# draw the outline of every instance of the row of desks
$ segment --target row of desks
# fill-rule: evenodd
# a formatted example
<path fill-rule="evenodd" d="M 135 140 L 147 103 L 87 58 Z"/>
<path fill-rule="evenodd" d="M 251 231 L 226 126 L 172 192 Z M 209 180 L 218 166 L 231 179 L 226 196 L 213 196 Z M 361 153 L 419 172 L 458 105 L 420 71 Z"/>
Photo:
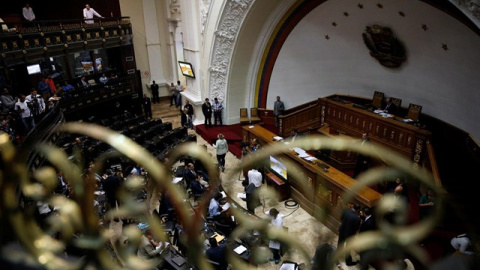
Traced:
<path fill-rule="evenodd" d="M 356 180 L 350 177 L 342 172 L 318 159 L 312 161 L 308 161 L 300 157 L 295 151 L 290 151 L 278 156 L 279 160 L 286 159 L 299 167 L 301 177 L 297 180 L 293 174 L 288 173 L 288 180 L 284 183 L 289 186 L 291 193 L 291 197 L 296 201 L 308 212 L 312 215 L 319 218 L 323 212 L 321 208 L 327 208 L 331 210 L 326 220 L 322 220 L 331 230 L 336 231 L 340 224 L 340 218 L 343 207 L 343 202 L 342 197 L 345 191 L 349 189 L 356 184 Z M 243 138 L 251 139 L 255 138 L 264 145 L 276 143 L 282 143 L 274 140 L 275 134 L 259 125 L 243 126 Z M 366 188 L 359 192 L 354 197 L 355 203 L 359 203 L 362 207 L 367 206 L 372 208 L 383 195 L 370 188 Z M 329 168 L 325 169 L 327 165 Z"/>

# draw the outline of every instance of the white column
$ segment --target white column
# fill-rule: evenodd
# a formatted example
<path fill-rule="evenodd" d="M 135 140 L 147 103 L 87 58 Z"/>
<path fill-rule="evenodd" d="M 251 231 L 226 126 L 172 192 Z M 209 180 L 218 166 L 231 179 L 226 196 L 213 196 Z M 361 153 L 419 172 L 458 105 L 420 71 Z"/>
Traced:
<path fill-rule="evenodd" d="M 181 6 L 182 14 L 181 12 L 183 39 L 183 51 L 184 61 L 192 63 L 196 77 L 195 79 L 185 77 L 187 89 L 182 94 L 184 99 L 189 99 L 195 110 L 195 123 L 203 123 L 203 115 L 201 109 L 202 100 L 201 93 L 201 86 L 200 57 L 200 51 L 199 47 L 201 36 L 200 37 L 201 31 L 200 10 L 198 1 L 186 0 L 181 0 Z"/>
<path fill-rule="evenodd" d="M 167 83 L 164 73 L 163 69 L 160 42 L 160 33 L 159 29 L 157 9 L 155 0 L 142 0 L 143 9 L 144 15 L 145 29 L 146 37 L 145 35 L 148 56 L 150 72 L 150 83 L 154 80 L 159 84 Z"/>

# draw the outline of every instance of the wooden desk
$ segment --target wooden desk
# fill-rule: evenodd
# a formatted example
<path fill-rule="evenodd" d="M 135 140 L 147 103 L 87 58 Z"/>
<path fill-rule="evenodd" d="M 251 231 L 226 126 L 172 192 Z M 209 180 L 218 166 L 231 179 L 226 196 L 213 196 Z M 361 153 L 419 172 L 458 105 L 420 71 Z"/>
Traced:
<path fill-rule="evenodd" d="M 321 208 L 327 208 L 331 210 L 329 217 L 324 221 L 326 226 L 332 230 L 337 231 L 340 224 L 340 218 L 342 211 L 342 194 L 356 184 L 355 180 L 333 167 L 329 167 L 326 171 L 323 167 L 327 164 L 318 159 L 313 162 L 307 161 L 299 157 L 294 151 L 283 154 L 281 157 L 287 159 L 297 165 L 300 170 L 300 176 L 298 180 L 292 175 L 288 174 L 291 196 L 304 209 L 313 216 L 320 218 L 319 214 L 323 212 Z M 275 143 L 279 143 L 272 140 L 275 134 L 258 125 L 254 125 L 251 129 L 248 125 L 243 127 L 243 137 L 248 139 L 257 138 L 262 144 Z M 354 197 L 354 203 L 359 203 L 362 207 L 366 206 L 371 207 L 375 205 L 382 195 L 369 187 L 357 193 Z"/>
<path fill-rule="evenodd" d="M 290 196 L 290 191 L 289 184 L 281 179 L 273 173 L 271 172 L 270 172 L 266 174 L 267 180 L 267 185 L 272 187 L 278 192 L 280 201 L 284 201 L 288 199 Z"/>
<path fill-rule="evenodd" d="M 280 135 L 290 134 L 290 131 L 294 128 L 301 131 L 308 130 L 315 130 L 322 127 L 327 123 L 331 129 L 353 137 L 360 138 L 363 132 L 370 132 L 370 140 L 391 149 L 400 154 L 412 160 L 414 164 L 421 165 L 426 152 L 426 142 L 430 139 L 431 133 L 423 127 L 419 127 L 402 122 L 403 118 L 397 116 L 393 118 L 385 118 L 355 104 L 358 103 L 361 105 L 361 99 L 349 96 L 333 95 L 306 104 L 297 110 L 292 111 L 284 115 L 280 119 L 280 125 L 279 129 Z"/>
<path fill-rule="evenodd" d="M 328 124 L 330 128 L 340 131 L 345 134 L 355 137 L 361 137 L 362 132 L 369 132 L 370 140 L 385 146 L 403 155 L 412 160 L 415 164 L 419 165 L 425 152 L 425 144 L 431 135 L 429 131 L 423 128 L 412 125 L 402 122 L 403 118 L 399 117 L 390 118 L 386 118 L 367 110 L 361 108 L 357 108 L 353 102 L 346 101 L 342 102 L 333 100 L 328 98 L 322 98 L 319 103 L 322 108 L 322 117 L 321 121 L 322 125 Z"/>

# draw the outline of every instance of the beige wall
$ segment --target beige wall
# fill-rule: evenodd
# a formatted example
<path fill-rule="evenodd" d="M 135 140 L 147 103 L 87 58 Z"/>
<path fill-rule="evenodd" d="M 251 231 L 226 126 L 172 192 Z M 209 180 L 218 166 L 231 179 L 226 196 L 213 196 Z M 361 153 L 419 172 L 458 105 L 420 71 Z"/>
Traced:
<path fill-rule="evenodd" d="M 169 55 L 167 43 L 168 43 L 168 35 L 167 20 L 165 19 L 167 11 L 163 0 L 158 0 L 156 5 L 157 9 L 157 13 L 159 18 L 158 22 L 151 22 L 159 24 L 161 52 L 162 59 L 149 59 L 148 53 L 147 51 L 145 26 L 143 9 L 142 5 L 142 1 L 123 0 L 119 0 L 122 16 L 129 16 L 131 20 L 133 32 L 133 38 L 137 68 L 142 75 L 142 80 L 143 92 L 151 96 L 151 90 L 146 86 L 151 84 L 151 77 L 143 75 L 145 71 L 150 71 L 150 61 L 155 61 L 154 64 L 163 65 L 164 74 L 165 79 L 173 76 L 169 72 L 170 68 L 168 68 L 169 62 Z M 166 81 L 160 82 L 161 81 L 156 81 L 160 86 L 160 96 L 166 96 L 170 94 L 165 85 Z"/>

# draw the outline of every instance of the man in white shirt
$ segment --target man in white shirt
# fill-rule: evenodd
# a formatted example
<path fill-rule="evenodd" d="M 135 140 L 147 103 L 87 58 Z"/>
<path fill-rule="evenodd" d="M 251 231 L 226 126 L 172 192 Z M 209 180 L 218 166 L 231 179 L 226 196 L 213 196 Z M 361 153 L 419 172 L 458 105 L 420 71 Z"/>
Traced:
<path fill-rule="evenodd" d="M 97 12 L 92 8 L 90 8 L 89 4 L 86 4 L 85 8 L 83 10 L 83 14 L 85 21 L 85 23 L 89 24 L 93 24 L 95 22 L 92 20 L 94 16 L 101 18 L 104 18 Z"/>
<path fill-rule="evenodd" d="M 41 115 L 45 110 L 45 102 L 43 98 L 39 94 L 38 96 L 37 91 L 34 87 L 33 89 L 32 87 L 31 94 L 25 97 L 25 100 L 30 104 L 33 111 L 32 110 L 32 115 L 34 116 Z"/>
<path fill-rule="evenodd" d="M 25 128 L 26 133 L 27 133 L 36 126 L 30 110 L 28 106 L 27 102 L 25 99 L 25 95 L 21 95 L 19 100 L 15 105 L 15 110 L 19 113 Z"/>
<path fill-rule="evenodd" d="M 32 8 L 31 8 L 29 3 L 27 2 L 25 5 L 22 10 L 23 16 L 26 21 L 30 22 L 34 20 L 35 20 L 35 15 Z"/>
<path fill-rule="evenodd" d="M 262 175 L 259 171 L 255 169 L 250 169 L 252 170 L 249 170 L 247 175 L 249 180 L 249 184 L 253 183 L 255 186 L 256 187 L 260 187 L 262 184 Z"/>

